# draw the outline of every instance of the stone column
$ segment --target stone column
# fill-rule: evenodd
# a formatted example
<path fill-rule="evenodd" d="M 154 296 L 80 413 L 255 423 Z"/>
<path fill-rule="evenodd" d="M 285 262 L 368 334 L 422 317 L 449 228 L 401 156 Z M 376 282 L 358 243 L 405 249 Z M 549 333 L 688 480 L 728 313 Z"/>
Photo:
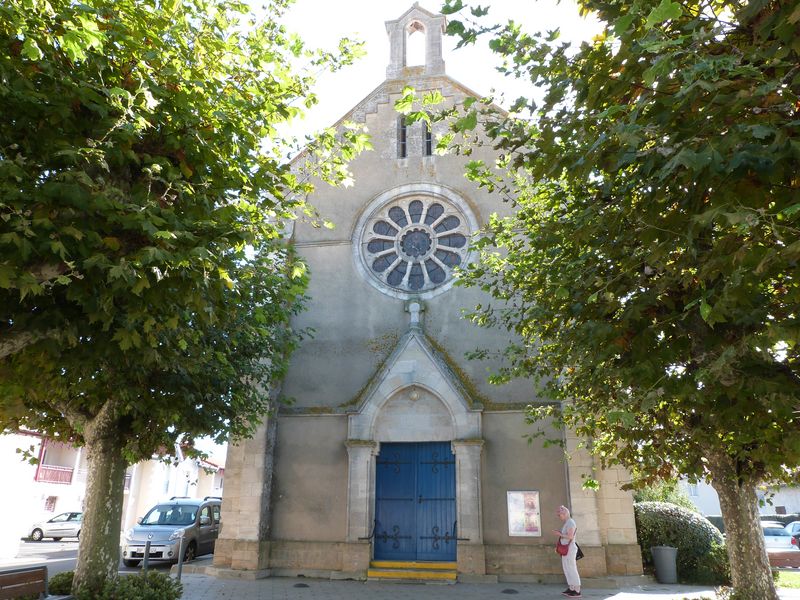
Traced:
<path fill-rule="evenodd" d="M 445 63 L 443 59 L 442 42 L 442 34 L 444 27 L 444 18 L 440 17 L 429 22 L 426 32 L 426 56 L 425 73 L 428 75 L 440 75 L 445 73 Z"/>
<path fill-rule="evenodd" d="M 570 499 L 570 508 L 579 528 L 578 538 L 580 543 L 589 546 L 600 546 L 606 543 L 605 535 L 601 528 L 597 491 L 583 489 L 583 484 L 587 478 L 596 478 L 594 458 L 586 448 L 581 446 L 582 441 L 585 445 L 585 440 L 580 440 L 572 430 L 566 430 L 565 435 L 566 449 L 569 459 L 566 466 Z"/>
<path fill-rule="evenodd" d="M 274 449 L 277 430 L 277 419 L 267 416 L 260 424 L 252 438 L 229 444 L 227 453 L 224 488 L 222 505 L 220 534 L 215 546 L 214 567 L 225 570 L 250 571 L 252 578 L 268 576 L 269 548 L 269 535 L 271 512 L 270 500 L 272 483 Z"/>
<path fill-rule="evenodd" d="M 566 448 L 569 458 L 567 463 L 569 491 L 571 498 L 571 509 L 579 528 L 578 539 L 587 557 L 583 564 L 584 570 L 588 576 L 617 575 L 641 575 L 641 553 L 637 542 L 631 493 L 620 489 L 620 485 L 630 478 L 624 469 L 617 467 L 605 470 L 599 467 L 587 449 L 580 444 L 587 440 L 581 440 L 569 429 L 566 433 Z M 582 489 L 585 478 L 595 477 L 601 485 L 598 491 Z M 601 546 L 599 554 L 592 546 Z"/>
<path fill-rule="evenodd" d="M 387 66 L 386 77 L 389 80 L 400 78 L 406 63 L 406 33 L 404 27 L 397 21 L 386 22 L 387 32 L 389 36 L 390 46 L 390 64 Z"/>
<path fill-rule="evenodd" d="M 606 561 L 608 573 L 616 575 L 642 575 L 641 549 L 638 545 L 633 507 L 633 497 L 631 491 L 621 490 L 621 485 L 629 482 L 631 478 L 628 472 L 619 466 L 600 471 L 600 488 L 598 492 L 599 507 L 601 511 L 601 525 L 605 533 L 606 547 Z"/>
<path fill-rule="evenodd" d="M 481 477 L 481 456 L 484 442 L 481 438 L 474 440 L 458 440 L 451 442 L 456 459 L 456 486 L 458 550 L 457 555 L 457 568 L 459 573 L 478 575 L 484 575 L 486 570 L 485 553 L 482 534 Z"/>
<path fill-rule="evenodd" d="M 368 538 L 372 532 L 374 518 L 373 514 L 375 478 L 375 458 L 379 450 L 379 443 L 369 440 L 347 440 L 345 443 L 348 454 L 347 545 L 344 550 L 343 559 L 343 571 L 358 574 L 365 572 L 371 559 L 371 544 Z"/>

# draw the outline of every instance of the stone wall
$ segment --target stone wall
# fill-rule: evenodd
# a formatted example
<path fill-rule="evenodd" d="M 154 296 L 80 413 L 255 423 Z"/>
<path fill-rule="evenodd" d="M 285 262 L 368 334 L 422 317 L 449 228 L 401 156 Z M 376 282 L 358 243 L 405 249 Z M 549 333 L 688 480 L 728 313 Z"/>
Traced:
<path fill-rule="evenodd" d="M 271 486 L 275 428 L 275 423 L 265 417 L 252 438 L 228 446 L 225 483 L 221 513 L 221 524 L 219 537 L 215 546 L 214 567 L 247 571 L 261 571 L 267 568 L 268 558 L 264 549 L 264 542 L 269 534 L 271 512 L 269 503 Z"/>

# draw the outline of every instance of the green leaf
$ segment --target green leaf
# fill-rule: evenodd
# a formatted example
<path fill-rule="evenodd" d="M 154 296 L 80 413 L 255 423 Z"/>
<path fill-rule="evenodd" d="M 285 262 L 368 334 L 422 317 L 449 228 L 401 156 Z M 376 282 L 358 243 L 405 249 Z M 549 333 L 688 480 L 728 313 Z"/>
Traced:
<path fill-rule="evenodd" d="M 616 20 L 614 26 L 614 31 L 617 36 L 621 36 L 622 34 L 626 32 L 637 16 L 635 13 L 630 13 Z"/>
<path fill-rule="evenodd" d="M 600 484 L 598 480 L 594 478 L 586 478 L 582 484 L 582 489 L 586 491 L 598 491 L 600 488 Z"/>
<path fill-rule="evenodd" d="M 83 39 L 77 31 L 68 31 L 64 36 L 60 36 L 59 39 L 64 50 L 71 61 L 75 62 L 84 60 L 86 56 L 84 41 Z"/>
<path fill-rule="evenodd" d="M 787 217 L 790 217 L 799 212 L 800 212 L 800 203 L 797 203 L 786 208 L 781 211 L 781 214 Z"/>
<path fill-rule="evenodd" d="M 102 241 L 103 241 L 104 245 L 112 250 L 116 251 L 120 250 L 121 246 L 120 240 L 117 237 L 104 237 Z"/>
<path fill-rule="evenodd" d="M 489 13 L 489 7 L 487 6 L 485 7 L 477 6 L 470 8 L 470 12 L 474 17 L 479 18 L 485 16 Z"/>
<path fill-rule="evenodd" d="M 147 277 L 139 277 L 136 281 L 132 287 L 131 292 L 136 295 L 140 295 L 143 290 L 150 287 L 150 283 Z"/>
<path fill-rule="evenodd" d="M 31 38 L 25 39 L 22 49 L 22 55 L 31 60 L 35 61 L 39 60 L 44 56 L 36 41 Z"/>
<path fill-rule="evenodd" d="M 679 18 L 682 14 L 682 9 L 680 4 L 671 0 L 661 0 L 660 4 L 651 11 L 646 20 L 645 26 L 649 29 L 667 20 Z"/>
<path fill-rule="evenodd" d="M 63 234 L 68 235 L 79 241 L 84 238 L 84 233 L 75 227 L 71 225 L 67 225 L 60 230 Z"/>
<path fill-rule="evenodd" d="M 292 269 L 291 274 L 292 279 L 296 279 L 301 278 L 306 275 L 306 267 L 304 263 L 300 263 L 293 265 Z"/>
<path fill-rule="evenodd" d="M 477 113 L 474 111 L 470 111 L 467 115 L 459 119 L 455 122 L 454 127 L 455 131 L 462 132 L 466 132 L 474 129 L 477 125 Z"/>
<path fill-rule="evenodd" d="M 762 125 L 755 125 L 750 128 L 753 135 L 756 139 L 764 139 L 774 134 L 775 130 L 774 128 Z"/>
<path fill-rule="evenodd" d="M 701 316 L 704 321 L 708 322 L 712 311 L 712 307 L 704 300 L 700 304 L 700 308 L 699 308 Z"/>
<path fill-rule="evenodd" d="M 401 98 L 396 101 L 394 105 L 395 110 L 403 114 L 407 114 L 411 112 L 413 108 L 413 105 L 416 99 L 416 93 L 414 87 L 406 86 L 403 90 Z"/>
<path fill-rule="evenodd" d="M 464 8 L 463 0 L 446 0 L 445 4 L 440 8 L 441 14 L 447 15 L 456 13 Z"/>
<path fill-rule="evenodd" d="M 4 265 L 0 265 L 0 288 L 6 289 L 10 289 L 12 284 L 12 279 L 15 273 L 13 268 L 9 266 Z"/>
<path fill-rule="evenodd" d="M 446 100 L 439 90 L 434 90 L 427 93 L 423 97 L 422 102 L 424 106 L 435 106 L 444 102 Z"/>

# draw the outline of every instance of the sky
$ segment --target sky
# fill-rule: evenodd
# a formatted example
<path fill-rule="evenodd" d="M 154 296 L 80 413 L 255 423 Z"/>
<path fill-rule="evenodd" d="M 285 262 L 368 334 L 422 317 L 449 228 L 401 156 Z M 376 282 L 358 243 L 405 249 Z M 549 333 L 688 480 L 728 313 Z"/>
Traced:
<path fill-rule="evenodd" d="M 413 0 L 297 0 L 283 20 L 288 30 L 299 33 L 309 46 L 334 49 L 341 37 L 352 37 L 366 43 L 366 55 L 354 65 L 334 74 L 322 74 L 315 89 L 320 102 L 297 127 L 304 133 L 332 125 L 384 80 L 389 58 L 389 42 L 384 23 L 398 18 L 413 6 Z M 560 29 L 563 41 L 588 40 L 600 30 L 596 20 L 581 18 L 574 0 L 562 0 L 559 4 L 553 0 L 478 0 L 478 4 L 491 6 L 487 19 L 504 22 L 511 17 L 528 31 Z M 521 94 L 530 94 L 530 90 L 507 79 L 494 70 L 498 60 L 487 47 L 488 39 L 480 40 L 476 46 L 454 50 L 456 39 L 444 36 L 444 56 L 447 74 L 479 94 L 488 95 L 493 88 L 510 90 L 507 96 L 511 101 Z M 438 0 L 420 0 L 420 6 L 435 13 L 440 10 L 442 2 Z"/>

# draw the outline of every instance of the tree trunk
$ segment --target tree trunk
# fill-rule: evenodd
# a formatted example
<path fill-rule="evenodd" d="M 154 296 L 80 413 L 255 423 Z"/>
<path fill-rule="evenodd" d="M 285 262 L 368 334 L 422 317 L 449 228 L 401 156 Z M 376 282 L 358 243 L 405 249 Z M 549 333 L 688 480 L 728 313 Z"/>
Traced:
<path fill-rule="evenodd" d="M 714 458 L 708 457 L 713 487 L 717 491 L 726 532 L 726 546 L 730 562 L 734 599 L 739 600 L 779 600 L 773 581 L 758 512 L 755 485 L 738 479 L 734 461 L 728 456 Z"/>
<path fill-rule="evenodd" d="M 55 331 L 45 332 L 29 332 L 15 332 L 0 334 L 0 359 L 4 358 L 20 351 L 32 344 L 55 333 Z"/>
<path fill-rule="evenodd" d="M 102 436 L 85 436 L 88 467 L 88 473 L 79 551 L 73 584 L 73 592 L 80 587 L 87 587 L 96 592 L 101 589 L 106 579 L 117 577 L 119 560 L 121 519 L 124 494 L 124 475 L 127 463 L 122 454 L 122 445 L 118 437 L 105 432 Z"/>

